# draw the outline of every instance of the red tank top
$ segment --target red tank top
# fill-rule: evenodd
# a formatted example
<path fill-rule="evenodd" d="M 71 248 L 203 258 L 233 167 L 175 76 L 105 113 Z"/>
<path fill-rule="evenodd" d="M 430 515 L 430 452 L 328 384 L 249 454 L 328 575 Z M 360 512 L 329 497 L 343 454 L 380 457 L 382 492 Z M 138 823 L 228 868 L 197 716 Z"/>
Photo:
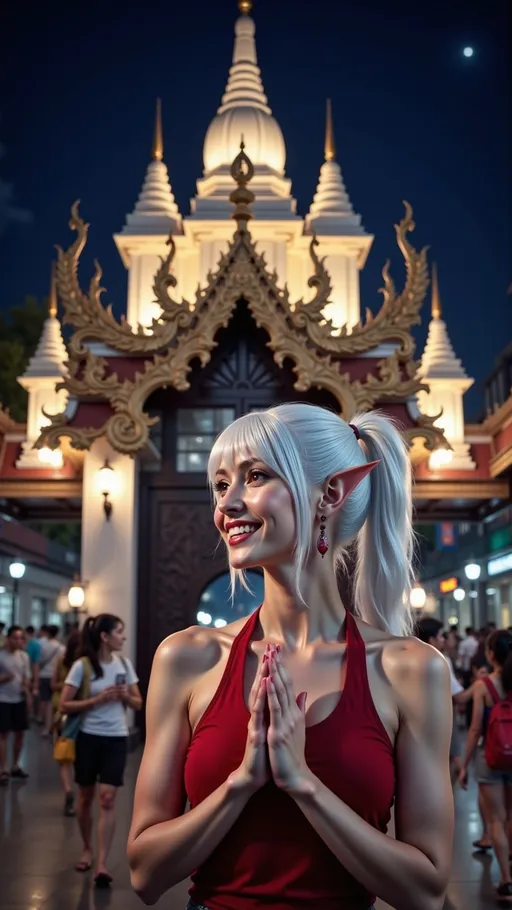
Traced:
<path fill-rule="evenodd" d="M 314 829 L 293 799 L 270 781 L 252 796 L 231 829 L 206 861 L 193 874 L 190 895 L 194 901 L 214 910 L 333 910 L 367 910 L 375 899 L 339 862 Z M 386 832 L 395 790 L 394 748 L 375 708 L 368 683 L 365 645 L 354 618 L 347 612 L 346 628 L 347 656 L 345 686 L 335 709 L 326 719 L 307 728 L 305 754 L 308 767 L 328 788 L 370 824 L 382 832 Z M 244 700 L 244 670 L 246 655 L 259 620 L 259 609 L 253 613 L 235 639 L 218 689 L 197 725 L 188 750 L 184 772 L 186 790 L 192 809 L 226 781 L 230 773 L 240 765 L 245 751 L 249 713 Z"/>

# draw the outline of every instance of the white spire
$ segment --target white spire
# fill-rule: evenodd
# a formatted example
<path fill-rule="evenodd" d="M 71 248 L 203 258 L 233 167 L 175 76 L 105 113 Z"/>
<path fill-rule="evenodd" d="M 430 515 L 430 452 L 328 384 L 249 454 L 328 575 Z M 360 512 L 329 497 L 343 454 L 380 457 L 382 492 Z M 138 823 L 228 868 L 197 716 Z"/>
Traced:
<path fill-rule="evenodd" d="M 471 386 L 472 382 L 468 377 L 460 360 L 456 356 L 448 334 L 446 323 L 441 317 L 442 313 L 438 282 L 437 268 L 434 263 L 432 271 L 432 313 L 426 345 L 422 356 L 419 374 L 426 382 L 431 379 L 450 379 L 461 380 Z"/>
<path fill-rule="evenodd" d="M 255 218 L 263 220 L 294 220 L 296 216 L 296 201 L 291 194 L 291 181 L 285 177 L 286 150 L 282 132 L 267 102 L 257 61 L 255 38 L 255 23 L 249 14 L 252 6 L 250 0 L 239 0 L 240 15 L 235 24 L 235 38 L 232 64 L 220 106 L 206 133 L 203 149 L 204 175 L 197 183 L 197 193 L 191 204 L 191 218 L 196 219 L 231 219 L 232 207 L 229 198 L 233 188 L 230 165 L 239 153 L 241 138 L 255 170 L 252 186 L 256 198 L 253 208 Z"/>
<path fill-rule="evenodd" d="M 161 113 L 161 103 L 159 98 L 157 102 L 153 148 L 153 159 L 148 166 L 143 186 L 133 212 L 127 215 L 126 224 L 123 230 L 123 234 L 165 234 L 181 232 L 181 217 L 171 187 L 167 168 L 163 160 L 163 147 Z"/>
<path fill-rule="evenodd" d="M 284 172 L 286 154 L 283 136 L 277 121 L 273 118 L 263 87 L 260 70 L 257 64 L 254 21 L 246 12 L 242 12 L 235 25 L 235 39 L 233 57 L 226 88 L 216 115 L 209 126 L 205 139 L 203 152 L 205 176 L 219 167 L 225 166 L 229 167 L 239 151 L 242 136 L 254 167 L 266 166 L 281 176 Z"/>
<path fill-rule="evenodd" d="M 306 219 L 307 229 L 320 235 L 337 234 L 357 235 L 366 234 L 361 222 L 361 216 L 355 213 L 344 183 L 339 164 L 335 160 L 336 153 L 332 117 L 331 103 L 328 99 L 327 104 L 326 131 L 324 155 L 325 161 L 321 168 L 317 190 Z"/>
<path fill-rule="evenodd" d="M 60 323 L 57 317 L 57 303 L 55 265 L 53 265 L 48 306 L 49 314 L 44 323 L 43 330 L 37 348 L 20 380 L 22 386 L 25 379 L 48 377 L 55 377 L 56 381 L 64 375 L 64 364 L 67 359 L 67 352 L 62 336 Z"/>

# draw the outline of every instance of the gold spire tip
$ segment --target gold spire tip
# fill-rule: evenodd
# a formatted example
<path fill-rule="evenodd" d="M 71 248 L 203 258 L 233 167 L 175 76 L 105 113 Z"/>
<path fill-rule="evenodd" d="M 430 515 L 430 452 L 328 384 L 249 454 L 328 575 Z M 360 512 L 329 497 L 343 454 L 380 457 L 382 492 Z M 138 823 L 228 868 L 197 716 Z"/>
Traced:
<path fill-rule="evenodd" d="M 55 318 L 57 315 L 57 298 L 56 275 L 56 263 L 53 261 L 51 271 L 51 279 L 49 296 L 48 301 L 48 316 Z"/>
<path fill-rule="evenodd" d="M 252 9 L 252 0 L 238 0 L 238 6 L 239 10 L 242 15 L 249 15 Z"/>
<path fill-rule="evenodd" d="M 324 153 L 326 161 L 333 161 L 336 156 L 336 152 L 333 123 L 331 99 L 327 99 L 326 106 L 326 120 L 325 143 Z"/>
<path fill-rule="evenodd" d="M 442 315 L 442 310 L 439 289 L 437 264 L 433 263 L 432 270 L 432 297 L 431 310 L 433 319 L 440 319 Z"/>
<path fill-rule="evenodd" d="M 156 109 L 155 124 L 153 145 L 152 154 L 154 160 L 161 161 L 163 158 L 163 143 L 162 120 L 161 98 L 158 98 L 156 104 Z"/>

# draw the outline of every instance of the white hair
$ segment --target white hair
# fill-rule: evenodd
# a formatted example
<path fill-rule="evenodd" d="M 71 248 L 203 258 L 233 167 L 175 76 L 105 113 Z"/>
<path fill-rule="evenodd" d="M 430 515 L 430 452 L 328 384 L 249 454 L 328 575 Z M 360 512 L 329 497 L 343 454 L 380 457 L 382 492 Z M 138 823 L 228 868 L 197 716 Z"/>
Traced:
<path fill-rule="evenodd" d="M 399 635 L 411 633 L 412 624 L 408 598 L 413 581 L 414 536 L 412 526 L 411 470 L 407 447 L 393 421 L 382 413 L 375 411 L 356 415 L 352 421 L 360 436 L 359 442 L 353 429 L 333 411 L 305 403 L 290 403 L 247 414 L 235 421 L 220 434 L 211 451 L 207 468 L 211 485 L 222 460 L 232 465 L 236 456 L 248 454 L 261 460 L 287 484 L 295 509 L 297 541 L 294 553 L 298 597 L 302 599 L 298 584 L 314 543 L 312 531 L 316 508 L 313 498 L 314 488 L 320 488 L 328 478 L 351 467 L 380 459 L 380 464 L 355 487 L 338 511 L 330 544 L 336 565 L 345 566 L 347 546 L 357 540 L 357 555 L 354 590 L 355 613 L 366 621 L 380 629 Z M 247 587 L 243 570 L 231 569 L 232 592 L 237 580 Z"/>

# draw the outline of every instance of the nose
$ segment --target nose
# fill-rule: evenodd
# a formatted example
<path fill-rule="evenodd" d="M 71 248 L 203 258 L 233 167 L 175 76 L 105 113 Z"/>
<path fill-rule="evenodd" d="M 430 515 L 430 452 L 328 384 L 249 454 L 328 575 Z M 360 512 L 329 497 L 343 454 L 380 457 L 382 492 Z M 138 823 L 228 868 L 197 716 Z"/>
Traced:
<path fill-rule="evenodd" d="M 244 510 L 244 504 L 241 495 L 240 489 L 233 485 L 232 484 L 224 494 L 218 504 L 219 511 L 225 515 L 236 515 Z"/>

